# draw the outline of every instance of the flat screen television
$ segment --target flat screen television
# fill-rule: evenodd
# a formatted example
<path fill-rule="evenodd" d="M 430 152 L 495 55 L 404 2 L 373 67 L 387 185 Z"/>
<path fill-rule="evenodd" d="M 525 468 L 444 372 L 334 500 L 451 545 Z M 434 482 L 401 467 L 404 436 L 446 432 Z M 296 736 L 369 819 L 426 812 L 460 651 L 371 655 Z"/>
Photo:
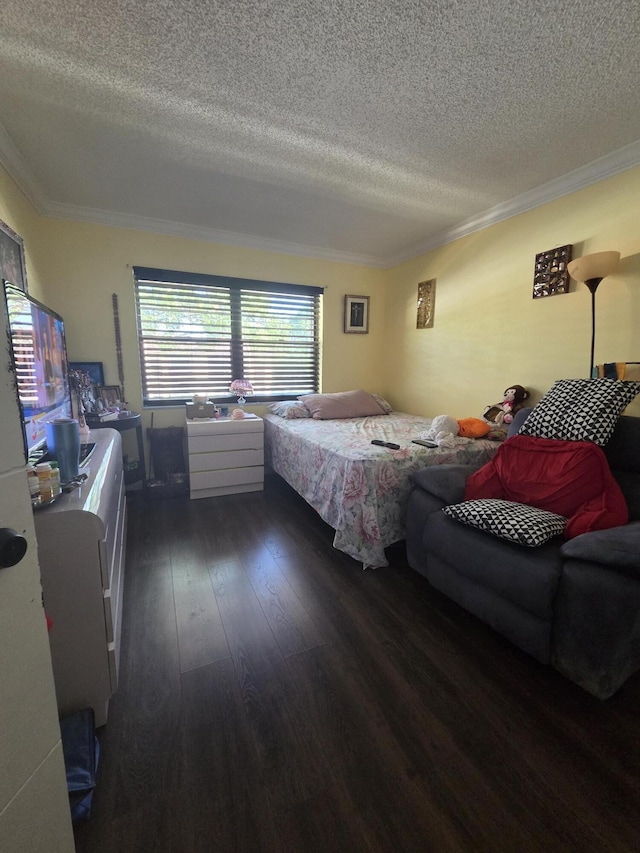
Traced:
<path fill-rule="evenodd" d="M 71 400 L 68 376 L 68 364 L 63 319 L 56 313 L 14 286 L 6 283 L 5 292 L 11 350 L 17 385 L 18 398 L 22 416 L 26 454 L 30 456 L 45 444 L 46 436 L 45 424 L 54 417 L 71 417 Z"/>

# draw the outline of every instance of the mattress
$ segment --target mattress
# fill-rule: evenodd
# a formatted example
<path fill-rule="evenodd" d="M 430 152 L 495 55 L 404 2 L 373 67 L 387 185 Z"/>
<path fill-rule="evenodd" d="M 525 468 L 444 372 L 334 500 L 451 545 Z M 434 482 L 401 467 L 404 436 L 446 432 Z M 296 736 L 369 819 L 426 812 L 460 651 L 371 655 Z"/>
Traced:
<path fill-rule="evenodd" d="M 317 511 L 321 518 L 335 530 L 334 547 L 362 563 L 364 568 L 386 566 L 385 548 L 404 539 L 406 506 L 411 486 L 411 474 L 423 467 L 438 464 L 469 464 L 479 468 L 491 459 L 499 445 L 497 441 L 456 437 L 454 447 L 428 448 L 411 443 L 429 428 L 430 419 L 401 412 L 394 412 L 389 415 L 333 420 L 287 419 L 271 414 L 264 415 L 265 431 L 265 462 Z M 370 444 L 373 439 L 397 443 L 401 448 L 394 450 Z"/>

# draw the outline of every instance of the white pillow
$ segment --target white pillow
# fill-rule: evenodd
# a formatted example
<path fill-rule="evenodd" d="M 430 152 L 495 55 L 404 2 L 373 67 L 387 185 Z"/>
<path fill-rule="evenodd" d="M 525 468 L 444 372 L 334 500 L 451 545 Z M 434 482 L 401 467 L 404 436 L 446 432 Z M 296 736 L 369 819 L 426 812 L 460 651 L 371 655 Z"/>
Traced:
<path fill-rule="evenodd" d="M 286 419 L 311 418 L 311 412 L 303 403 L 297 400 L 285 401 L 275 402 L 269 405 L 269 411 L 277 415 Z"/>
<path fill-rule="evenodd" d="M 386 399 L 376 393 L 372 393 L 371 395 L 375 401 L 379 404 L 385 414 L 389 414 L 394 411 L 392 407 Z"/>

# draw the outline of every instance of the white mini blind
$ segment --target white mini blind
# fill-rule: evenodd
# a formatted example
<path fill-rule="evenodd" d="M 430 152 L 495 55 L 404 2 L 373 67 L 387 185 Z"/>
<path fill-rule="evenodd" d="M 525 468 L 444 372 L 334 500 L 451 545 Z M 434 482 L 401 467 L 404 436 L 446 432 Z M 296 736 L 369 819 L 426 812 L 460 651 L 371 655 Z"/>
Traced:
<path fill-rule="evenodd" d="M 144 404 L 148 406 L 173 405 L 190 400 L 194 393 L 207 392 L 218 401 L 234 400 L 228 390 L 232 379 L 245 378 L 253 384 L 256 402 L 270 401 L 315 392 L 319 389 L 321 288 L 138 267 L 134 267 L 135 289 Z"/>

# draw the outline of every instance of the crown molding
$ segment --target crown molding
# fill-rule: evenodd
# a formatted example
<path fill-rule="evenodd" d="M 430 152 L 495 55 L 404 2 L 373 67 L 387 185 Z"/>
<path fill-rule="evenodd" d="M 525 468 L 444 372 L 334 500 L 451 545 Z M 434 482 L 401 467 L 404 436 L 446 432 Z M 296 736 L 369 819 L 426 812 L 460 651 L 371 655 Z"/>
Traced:
<path fill-rule="evenodd" d="M 388 269 L 444 245 L 510 218 L 538 207 L 606 179 L 636 166 L 640 165 L 640 139 L 599 158 L 562 176 L 487 210 L 456 225 L 422 242 L 413 245 L 402 252 L 386 259 L 382 268 Z"/>
<path fill-rule="evenodd" d="M 46 204 L 46 194 L 41 184 L 35 174 L 28 166 L 23 156 L 15 145 L 1 122 L 0 125 L 0 162 L 25 196 L 38 213 L 44 215 Z"/>
<path fill-rule="evenodd" d="M 419 243 L 415 243 L 399 253 L 384 257 L 345 252 L 182 223 L 60 203 L 48 200 L 42 185 L 0 122 L 0 162 L 39 214 L 59 218 L 162 234 L 326 261 L 350 264 L 380 269 L 389 269 L 439 247 L 606 179 L 640 164 L 640 139 L 566 174 L 474 216 Z"/>
<path fill-rule="evenodd" d="M 127 214 L 53 202 L 46 202 L 45 213 L 51 217 L 83 221 L 89 223 L 124 228 L 230 245 L 246 248 L 328 261 L 380 268 L 384 267 L 384 260 L 373 256 L 337 251 L 267 238 L 263 238 L 234 232 Z"/>

